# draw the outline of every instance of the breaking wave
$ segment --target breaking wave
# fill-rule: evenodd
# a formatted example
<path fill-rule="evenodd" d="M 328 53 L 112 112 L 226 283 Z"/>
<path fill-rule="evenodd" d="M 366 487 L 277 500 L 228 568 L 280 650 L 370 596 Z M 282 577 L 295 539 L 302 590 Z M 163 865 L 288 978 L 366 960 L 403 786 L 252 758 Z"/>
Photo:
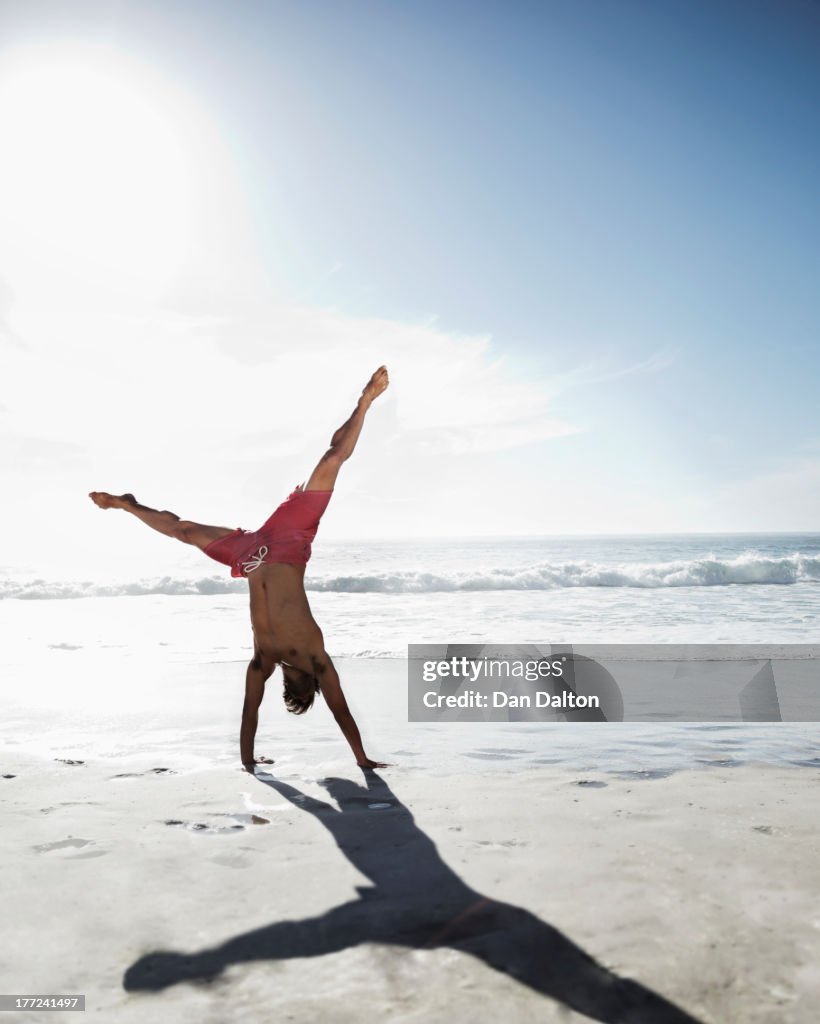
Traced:
<path fill-rule="evenodd" d="M 781 557 L 765 557 L 755 553 L 745 553 L 730 559 L 703 558 L 655 563 L 633 563 L 605 564 L 582 561 L 538 564 L 527 567 L 435 573 L 411 570 L 308 578 L 305 588 L 315 592 L 396 594 L 497 591 L 538 591 L 565 588 L 668 588 L 740 585 L 788 585 L 806 582 L 820 582 L 820 557 L 797 553 Z M 135 596 L 157 594 L 180 596 L 245 593 L 245 581 L 212 576 L 195 579 L 167 577 L 123 583 L 57 582 L 40 579 L 28 581 L 0 581 L 0 597 L 34 600 L 91 597 Z"/>
<path fill-rule="evenodd" d="M 42 579 L 27 581 L 0 580 L 0 598 L 14 598 L 28 600 L 157 595 L 184 596 L 229 594 L 246 592 L 244 581 L 211 577 L 189 580 L 170 577 L 157 578 L 123 583 L 103 583 L 67 581 L 50 581 Z"/>
<path fill-rule="evenodd" d="M 603 564 L 579 561 L 556 564 L 545 563 L 529 567 L 442 574 L 419 572 L 401 572 L 343 577 L 311 581 L 309 588 L 317 591 L 399 593 L 512 590 L 549 590 L 563 588 L 656 588 L 734 585 L 785 585 L 803 582 L 820 582 L 820 558 L 795 555 L 779 558 L 768 558 L 755 555 L 743 555 L 727 560 L 700 559 L 652 563 Z"/>

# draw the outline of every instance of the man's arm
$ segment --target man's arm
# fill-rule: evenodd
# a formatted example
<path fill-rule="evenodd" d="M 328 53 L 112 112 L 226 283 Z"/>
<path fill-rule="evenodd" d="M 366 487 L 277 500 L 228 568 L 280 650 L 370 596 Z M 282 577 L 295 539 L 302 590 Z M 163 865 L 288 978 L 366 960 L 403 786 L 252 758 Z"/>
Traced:
<path fill-rule="evenodd" d="M 247 672 L 245 694 L 240 732 L 240 752 L 243 765 L 247 771 L 253 772 L 256 764 L 263 763 L 269 764 L 274 762 L 268 758 L 254 758 L 254 745 L 258 722 L 258 710 L 264 696 L 266 680 L 271 672 L 265 673 L 255 659 L 249 665 Z"/>
<path fill-rule="evenodd" d="M 338 674 L 329 657 L 325 654 L 321 661 L 325 669 L 318 678 L 321 692 L 337 723 L 350 746 L 358 765 L 367 768 L 382 768 L 389 766 L 369 759 L 365 753 L 358 727 L 348 706 L 341 686 Z"/>

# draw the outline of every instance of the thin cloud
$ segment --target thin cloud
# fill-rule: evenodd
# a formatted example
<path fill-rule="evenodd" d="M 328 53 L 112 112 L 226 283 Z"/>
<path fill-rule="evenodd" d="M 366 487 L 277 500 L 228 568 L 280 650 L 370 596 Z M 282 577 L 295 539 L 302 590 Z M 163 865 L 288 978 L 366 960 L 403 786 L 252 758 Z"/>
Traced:
<path fill-rule="evenodd" d="M 607 368 L 603 360 L 597 360 L 586 363 L 563 374 L 557 375 L 557 380 L 561 382 L 564 389 L 603 383 L 632 376 L 662 372 L 670 367 L 677 361 L 680 353 L 676 350 L 659 350 L 641 361 L 623 366 Z"/>
<path fill-rule="evenodd" d="M 290 306 L 272 306 L 243 317 L 200 328 L 223 354 L 236 361 L 257 367 L 253 375 L 272 384 L 276 393 L 277 382 L 297 396 L 296 414 L 301 409 L 303 422 L 318 407 L 344 411 L 363 384 L 362 374 L 384 363 L 391 369 L 396 424 L 400 437 L 424 450 L 461 454 L 467 452 L 496 451 L 576 432 L 581 428 L 560 419 L 550 405 L 558 389 L 552 381 L 531 379 L 494 354 L 489 337 L 448 332 L 430 321 L 409 324 L 387 319 L 349 317 L 335 310 Z"/>

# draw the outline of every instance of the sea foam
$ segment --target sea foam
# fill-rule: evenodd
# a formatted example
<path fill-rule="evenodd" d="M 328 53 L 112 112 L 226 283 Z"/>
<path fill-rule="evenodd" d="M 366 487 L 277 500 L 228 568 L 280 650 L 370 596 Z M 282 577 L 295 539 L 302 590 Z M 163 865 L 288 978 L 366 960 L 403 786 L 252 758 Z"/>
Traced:
<path fill-rule="evenodd" d="M 605 563 L 588 561 L 546 562 L 510 568 L 452 570 L 436 573 L 410 569 L 342 575 L 307 576 L 305 589 L 317 592 L 395 594 L 500 591 L 543 591 L 564 588 L 634 588 L 638 589 L 761 585 L 785 585 L 820 582 L 820 557 L 796 553 L 779 557 L 769 557 L 749 551 L 727 559 L 707 557 L 659 562 L 635 562 Z M 157 578 L 115 583 L 102 583 L 90 581 L 0 580 L 0 597 L 26 600 L 155 595 L 181 596 L 245 593 L 246 582 L 217 576 L 186 578 L 165 576 Z"/>

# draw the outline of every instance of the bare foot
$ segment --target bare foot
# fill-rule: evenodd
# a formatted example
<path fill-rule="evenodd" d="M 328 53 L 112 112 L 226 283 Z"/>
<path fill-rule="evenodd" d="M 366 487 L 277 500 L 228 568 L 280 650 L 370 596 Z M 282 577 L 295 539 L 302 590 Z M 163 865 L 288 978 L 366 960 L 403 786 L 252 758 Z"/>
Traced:
<path fill-rule="evenodd" d="M 106 492 L 90 492 L 89 496 L 96 505 L 102 509 L 117 508 L 121 509 L 137 503 L 134 495 L 129 493 L 118 496 L 112 495 Z"/>
<path fill-rule="evenodd" d="M 388 372 L 386 367 L 382 366 L 373 374 L 368 383 L 363 390 L 362 395 L 368 402 L 372 402 L 387 389 L 389 382 Z"/>

